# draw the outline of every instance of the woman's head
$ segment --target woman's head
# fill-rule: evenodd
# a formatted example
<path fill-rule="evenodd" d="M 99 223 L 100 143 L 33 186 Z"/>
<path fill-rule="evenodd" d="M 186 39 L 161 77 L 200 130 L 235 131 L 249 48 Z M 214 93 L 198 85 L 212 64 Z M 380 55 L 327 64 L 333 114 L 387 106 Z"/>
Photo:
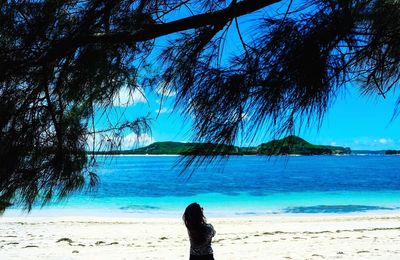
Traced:
<path fill-rule="evenodd" d="M 192 203 L 186 207 L 183 217 L 185 224 L 188 229 L 191 229 L 191 227 L 201 226 L 205 224 L 206 223 L 206 219 L 203 213 L 203 208 L 197 203 Z"/>
<path fill-rule="evenodd" d="M 199 243 L 203 239 L 205 231 L 206 231 L 206 219 L 203 213 L 203 208 L 197 203 L 193 203 L 186 207 L 184 214 L 183 215 L 183 220 L 187 228 L 193 239 L 198 241 Z"/>

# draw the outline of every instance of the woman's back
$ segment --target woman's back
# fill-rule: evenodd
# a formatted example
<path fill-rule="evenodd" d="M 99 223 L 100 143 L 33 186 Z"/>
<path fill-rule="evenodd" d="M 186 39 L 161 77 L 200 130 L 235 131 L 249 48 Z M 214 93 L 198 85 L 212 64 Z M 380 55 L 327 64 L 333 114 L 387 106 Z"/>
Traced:
<path fill-rule="evenodd" d="M 212 237 L 214 237 L 216 232 L 211 224 L 206 224 L 205 226 L 205 230 L 203 239 L 199 241 L 193 237 L 192 236 L 190 231 L 188 231 L 189 235 L 190 243 L 190 254 L 193 255 L 208 255 L 213 254 L 213 251 L 211 245 Z"/>

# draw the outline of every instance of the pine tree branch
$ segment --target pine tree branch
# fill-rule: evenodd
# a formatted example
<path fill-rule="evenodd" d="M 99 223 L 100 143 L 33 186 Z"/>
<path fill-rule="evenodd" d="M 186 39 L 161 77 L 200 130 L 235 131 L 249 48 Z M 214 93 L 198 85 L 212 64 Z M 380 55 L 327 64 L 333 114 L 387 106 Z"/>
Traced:
<path fill-rule="evenodd" d="M 84 45 L 95 43 L 102 43 L 115 44 L 141 42 L 153 39 L 170 34 L 187 30 L 199 28 L 206 26 L 218 26 L 226 23 L 233 19 L 256 11 L 281 1 L 282 0 L 245 0 L 231 5 L 223 9 L 216 11 L 192 16 L 165 23 L 153 24 L 149 24 L 134 32 L 119 32 L 89 35 L 80 35 L 74 38 L 69 38 L 63 39 L 55 43 L 54 47 L 49 49 L 45 54 L 36 61 L 39 63 L 44 63 L 53 60 L 60 55 Z"/>

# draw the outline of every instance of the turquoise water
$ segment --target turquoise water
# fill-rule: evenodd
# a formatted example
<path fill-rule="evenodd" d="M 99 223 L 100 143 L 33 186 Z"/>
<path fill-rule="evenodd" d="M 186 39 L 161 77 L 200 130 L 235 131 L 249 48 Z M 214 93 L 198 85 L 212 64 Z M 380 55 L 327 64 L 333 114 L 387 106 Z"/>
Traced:
<path fill-rule="evenodd" d="M 387 212 L 400 211 L 400 156 L 305 156 L 283 157 L 235 156 L 219 163 L 200 167 L 189 177 L 189 173 L 180 175 L 182 168 L 175 165 L 181 157 L 169 156 L 114 156 L 110 157 L 98 157 L 97 171 L 101 182 L 96 191 L 78 193 L 62 203 L 53 204 L 41 209 L 35 208 L 32 215 L 69 215 L 147 217 L 178 217 L 189 203 L 196 201 L 204 207 L 208 216 L 235 216 L 281 214 L 342 214 L 381 211 Z M 21 214 L 19 208 L 8 211 L 8 215 Z"/>

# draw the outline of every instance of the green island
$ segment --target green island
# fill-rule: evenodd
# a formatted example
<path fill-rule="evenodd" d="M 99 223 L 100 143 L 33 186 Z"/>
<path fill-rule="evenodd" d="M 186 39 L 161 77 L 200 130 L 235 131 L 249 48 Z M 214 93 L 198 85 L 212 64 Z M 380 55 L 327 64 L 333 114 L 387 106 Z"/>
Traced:
<path fill-rule="evenodd" d="M 223 145 L 208 143 L 193 143 L 173 142 L 169 141 L 165 142 L 156 142 L 147 146 L 136 149 L 119 151 L 97 152 L 97 154 L 109 154 L 113 155 L 117 154 L 128 155 L 330 155 L 351 154 L 351 149 L 346 147 L 322 145 L 314 145 L 297 136 L 289 136 L 282 139 L 275 140 L 252 147 L 243 147 Z"/>

